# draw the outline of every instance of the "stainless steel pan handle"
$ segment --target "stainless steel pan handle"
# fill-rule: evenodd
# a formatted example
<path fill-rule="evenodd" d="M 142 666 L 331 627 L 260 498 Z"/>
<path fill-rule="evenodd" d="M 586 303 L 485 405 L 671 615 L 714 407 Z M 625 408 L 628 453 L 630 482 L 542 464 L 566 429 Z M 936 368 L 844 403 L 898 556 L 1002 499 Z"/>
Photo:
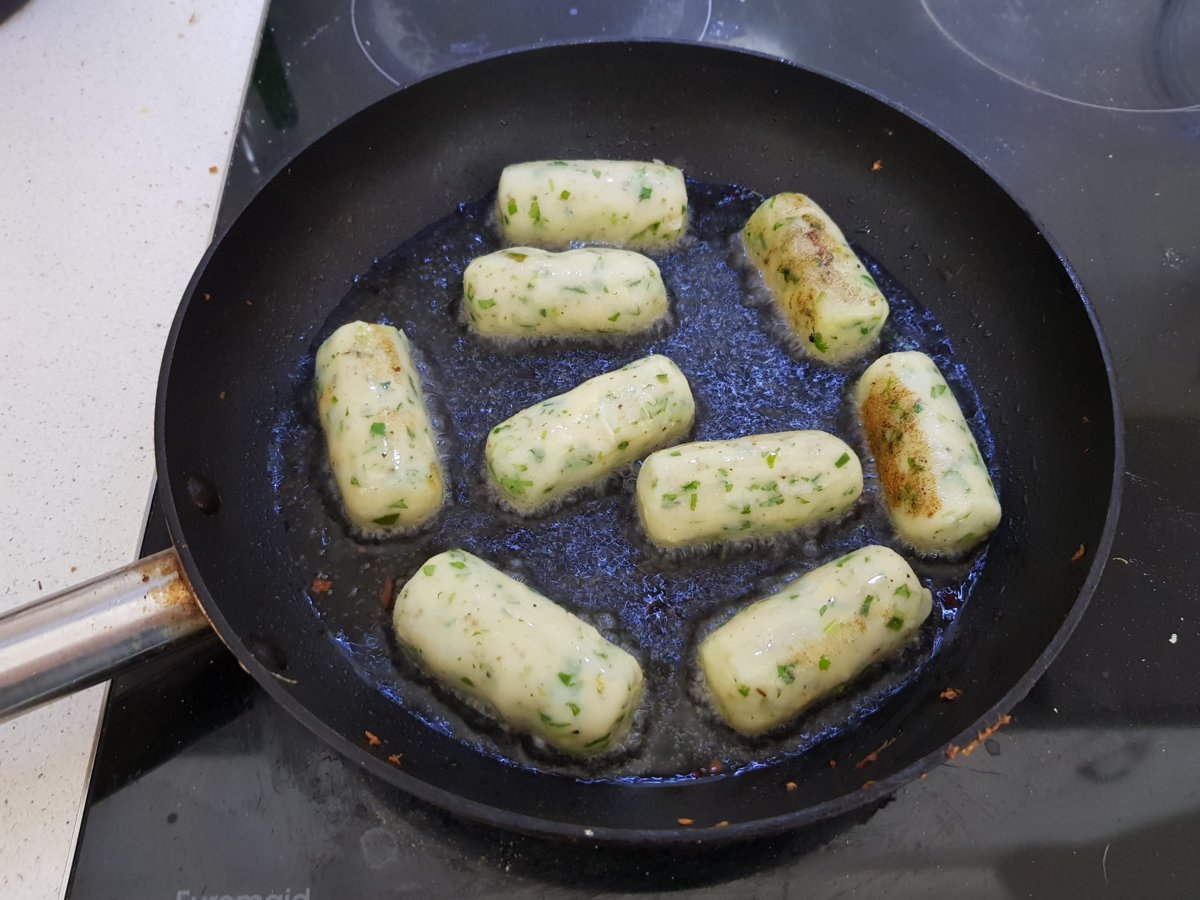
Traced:
<path fill-rule="evenodd" d="M 82 584 L 38 600 L 0 616 L 0 723 L 57 697 L 94 685 L 149 657 L 204 633 L 210 626 L 186 578 L 176 551 L 169 549 Z"/>

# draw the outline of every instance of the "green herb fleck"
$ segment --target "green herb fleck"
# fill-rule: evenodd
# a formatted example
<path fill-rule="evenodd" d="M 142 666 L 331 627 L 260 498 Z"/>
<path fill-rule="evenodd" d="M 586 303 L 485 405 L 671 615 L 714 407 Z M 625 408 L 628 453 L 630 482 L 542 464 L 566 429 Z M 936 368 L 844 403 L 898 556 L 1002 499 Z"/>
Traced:
<path fill-rule="evenodd" d="M 466 570 L 466 564 L 460 561 L 453 561 L 449 563 L 451 567 L 461 570 Z"/>
<path fill-rule="evenodd" d="M 904 618 L 897 616 L 892 616 L 886 624 L 886 627 L 891 630 L 898 631 L 904 626 Z"/>
<path fill-rule="evenodd" d="M 577 683 L 572 674 L 558 671 L 557 676 L 561 683 L 569 687 Z"/>
<path fill-rule="evenodd" d="M 581 709 L 578 705 L 572 702 L 568 702 L 567 705 L 571 711 L 573 715 L 577 717 L 580 713 Z"/>
<path fill-rule="evenodd" d="M 662 383 L 667 383 L 670 377 L 665 373 L 661 373 L 656 376 L 657 380 Z"/>
<path fill-rule="evenodd" d="M 873 595 L 868 594 L 864 599 L 859 610 L 859 615 L 864 617 L 868 615 L 872 604 L 877 598 Z"/>
<path fill-rule="evenodd" d="M 563 722 L 556 722 L 549 716 L 543 712 L 539 711 L 539 717 L 544 725 L 555 728 L 562 728 L 566 727 L 571 723 Z"/>
<path fill-rule="evenodd" d="M 428 577 L 433 576 L 436 570 L 436 565 L 425 565 L 422 570 L 424 575 Z"/>
<path fill-rule="evenodd" d="M 689 507 L 691 511 L 695 510 L 697 506 L 697 501 L 698 495 L 695 493 L 690 494 Z"/>
<path fill-rule="evenodd" d="M 472 679 L 466 676 L 462 676 L 461 679 L 462 683 L 469 687 L 475 687 L 474 683 Z"/>
<path fill-rule="evenodd" d="M 819 616 L 821 617 L 825 616 L 829 606 L 829 604 L 827 603 L 821 606 L 818 611 Z"/>
<path fill-rule="evenodd" d="M 518 212 L 518 207 L 515 198 L 510 198 L 507 205 L 507 211 L 509 215 L 514 215 Z"/>
<path fill-rule="evenodd" d="M 948 386 L 944 383 L 942 384 L 931 386 L 930 395 L 932 399 L 936 399 L 946 392 Z"/>
<path fill-rule="evenodd" d="M 792 669 L 793 668 L 792 664 L 787 665 L 777 665 L 777 676 L 786 684 L 792 684 L 795 679 Z"/>
<path fill-rule="evenodd" d="M 615 312 L 612 316 L 608 317 L 608 321 L 612 322 L 616 322 L 620 316 L 620 312 Z"/>
<path fill-rule="evenodd" d="M 537 448 L 531 448 L 530 451 L 531 455 L 539 462 L 544 460 L 545 453 L 543 449 Z"/>
<path fill-rule="evenodd" d="M 743 697 L 749 696 L 750 689 L 748 685 L 739 685 L 737 689 L 738 693 Z"/>
<path fill-rule="evenodd" d="M 812 333 L 809 337 L 810 341 L 820 353 L 828 352 L 829 346 L 820 333 Z"/>
<path fill-rule="evenodd" d="M 598 169 L 592 169 L 591 172 L 594 178 L 598 179 L 601 178 L 602 172 Z"/>
<path fill-rule="evenodd" d="M 399 513 L 391 513 L 374 519 L 372 520 L 374 524 L 385 526 L 390 526 L 395 524 L 399 517 Z"/>
<path fill-rule="evenodd" d="M 693 491 L 699 488 L 700 484 L 698 480 L 694 480 L 682 486 L 681 491 Z"/>
<path fill-rule="evenodd" d="M 402 498 L 396 500 L 389 504 L 388 509 L 406 509 L 408 508 L 405 500 Z"/>
<path fill-rule="evenodd" d="M 606 734 L 583 745 L 585 749 L 594 747 L 607 745 L 611 736 L 610 734 Z"/>
<path fill-rule="evenodd" d="M 541 218 L 540 208 L 537 200 L 535 197 L 531 202 L 529 210 L 529 216 L 534 223 L 540 222 L 542 217 Z"/>
<path fill-rule="evenodd" d="M 622 451 L 628 448 L 629 444 L 629 441 L 623 441 L 618 444 L 617 449 Z"/>
<path fill-rule="evenodd" d="M 493 299 L 485 299 L 483 300 L 479 300 L 476 305 L 477 305 L 479 309 L 490 309 L 496 305 L 496 301 Z"/>
<path fill-rule="evenodd" d="M 373 422 L 370 427 L 370 434 L 374 436 L 386 436 L 387 430 L 385 423 L 381 422 Z"/>
<path fill-rule="evenodd" d="M 902 584 L 895 590 L 894 595 L 906 598 L 910 598 L 911 592 L 907 584 Z"/>
<path fill-rule="evenodd" d="M 513 496 L 523 496 L 526 488 L 533 486 L 533 482 L 515 477 L 497 475 L 497 480 L 504 491 Z"/>
<path fill-rule="evenodd" d="M 350 482 L 351 486 L 361 486 L 357 476 L 352 476 Z"/>
<path fill-rule="evenodd" d="M 768 468 L 769 469 L 773 469 L 778 455 L 778 450 L 766 453 L 765 456 Z"/>
<path fill-rule="evenodd" d="M 648 187 L 643 186 L 639 193 L 639 201 L 644 201 L 650 199 L 652 195 L 652 189 Z"/>
<path fill-rule="evenodd" d="M 560 200 L 566 201 L 570 198 L 571 194 L 569 190 L 563 190 L 560 194 Z"/>
<path fill-rule="evenodd" d="M 819 660 L 818 667 L 820 671 L 827 671 L 831 667 L 831 663 L 830 659 L 826 656 L 822 655 Z"/>
<path fill-rule="evenodd" d="M 835 467 L 840 468 L 844 466 L 848 462 L 850 458 L 849 453 L 845 452 L 835 461 Z"/>

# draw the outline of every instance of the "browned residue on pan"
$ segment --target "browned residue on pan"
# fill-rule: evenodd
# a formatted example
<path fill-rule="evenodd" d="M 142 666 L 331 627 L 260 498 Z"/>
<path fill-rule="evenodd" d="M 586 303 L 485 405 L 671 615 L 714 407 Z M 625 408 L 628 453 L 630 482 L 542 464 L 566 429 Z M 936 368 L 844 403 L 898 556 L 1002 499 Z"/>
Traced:
<path fill-rule="evenodd" d="M 921 399 L 891 376 L 881 376 L 873 382 L 860 410 L 864 429 L 872 454 L 876 460 L 880 483 L 888 507 L 915 516 L 931 517 L 940 510 L 942 504 L 930 463 L 930 447 L 922 431 L 918 426 L 917 415 L 923 409 Z"/>

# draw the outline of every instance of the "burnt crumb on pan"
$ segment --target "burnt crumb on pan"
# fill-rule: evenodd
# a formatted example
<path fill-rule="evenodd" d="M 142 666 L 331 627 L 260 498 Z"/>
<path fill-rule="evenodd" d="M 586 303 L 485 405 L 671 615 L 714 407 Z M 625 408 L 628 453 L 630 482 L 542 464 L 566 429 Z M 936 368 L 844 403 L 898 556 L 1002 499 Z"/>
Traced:
<path fill-rule="evenodd" d="M 879 754 L 892 744 L 895 743 L 896 738 L 892 737 L 886 741 L 874 751 L 870 752 L 862 759 L 856 763 L 855 768 L 860 769 L 864 768 L 868 765 L 877 761 Z"/>
<path fill-rule="evenodd" d="M 1086 547 L 1081 543 L 1072 556 L 1070 561 L 1073 563 L 1078 561 L 1083 558 L 1086 553 Z"/>
<path fill-rule="evenodd" d="M 790 781 L 785 784 L 785 791 L 791 792 L 797 790 L 798 786 L 796 782 Z"/>
<path fill-rule="evenodd" d="M 365 730 L 364 735 L 369 745 L 374 748 L 380 747 L 383 744 L 379 737 L 369 730 Z"/>
<path fill-rule="evenodd" d="M 398 768 L 401 767 L 402 758 L 402 754 L 393 754 L 387 757 L 387 761 Z"/>
<path fill-rule="evenodd" d="M 688 827 L 694 825 L 694 819 L 686 817 L 680 817 L 676 820 L 678 824 L 683 827 Z"/>
<path fill-rule="evenodd" d="M 209 167 L 208 172 L 211 174 L 217 174 L 219 170 L 218 166 L 214 165 Z"/>
<path fill-rule="evenodd" d="M 957 699 L 961 696 L 962 692 L 960 689 L 950 687 L 940 692 L 939 697 L 945 701 L 953 701 Z"/>
<path fill-rule="evenodd" d="M 830 759 L 828 764 L 830 768 L 835 768 L 839 765 L 836 759 Z"/>
<path fill-rule="evenodd" d="M 729 820 L 721 820 L 713 824 L 712 828 L 724 828 L 729 827 Z"/>
<path fill-rule="evenodd" d="M 386 612 L 391 612 L 395 601 L 395 580 L 393 576 L 387 576 L 384 581 L 380 591 L 380 598 L 381 608 Z"/>
<path fill-rule="evenodd" d="M 218 395 L 218 399 L 223 401 L 226 397 L 226 391 L 222 390 L 223 391 L 220 391 Z"/>
<path fill-rule="evenodd" d="M 960 753 L 967 757 L 990 738 L 1002 727 L 1011 723 L 1013 718 L 1007 714 L 1002 716 L 993 724 L 977 732 L 975 739 L 966 745 L 962 746 L 951 744 L 946 748 L 945 755 L 948 760 L 954 760 Z"/>
<path fill-rule="evenodd" d="M 320 578 L 315 578 L 312 583 L 311 590 L 315 593 L 328 593 L 333 589 L 333 584 L 331 580 Z"/>
<path fill-rule="evenodd" d="M 867 789 L 873 787 L 877 782 L 874 780 L 868 780 L 862 783 L 862 789 Z"/>
<path fill-rule="evenodd" d="M 881 159 L 877 159 L 872 163 L 871 167 L 871 171 L 875 172 L 879 171 L 883 169 L 883 164 Z"/>

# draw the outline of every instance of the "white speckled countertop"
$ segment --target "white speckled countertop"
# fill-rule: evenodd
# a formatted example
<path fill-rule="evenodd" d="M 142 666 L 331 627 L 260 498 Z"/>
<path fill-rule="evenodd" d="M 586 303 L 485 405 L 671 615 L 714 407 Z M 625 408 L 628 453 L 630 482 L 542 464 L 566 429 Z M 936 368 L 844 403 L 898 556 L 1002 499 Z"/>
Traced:
<path fill-rule="evenodd" d="M 163 343 L 183 289 L 208 243 L 266 0 L 172 2 L 133 0 L 105 4 L 34 0 L 0 25 L 0 385 L 0 486 L 8 527 L 0 542 L 0 612 L 133 560 L 153 482 L 152 421 L 156 380 Z M 104 689 L 96 688 L 0 726 L 0 896 L 9 899 L 62 897 L 70 868 Z"/>

